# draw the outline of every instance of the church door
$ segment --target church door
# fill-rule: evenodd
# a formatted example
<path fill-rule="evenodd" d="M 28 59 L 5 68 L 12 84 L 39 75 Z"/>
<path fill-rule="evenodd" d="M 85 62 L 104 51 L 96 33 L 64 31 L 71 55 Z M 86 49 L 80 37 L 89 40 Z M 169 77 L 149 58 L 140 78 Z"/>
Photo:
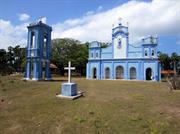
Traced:
<path fill-rule="evenodd" d="M 152 80 L 152 77 L 151 79 L 152 75 L 152 69 L 151 68 L 147 68 L 146 71 L 146 80 Z"/>
<path fill-rule="evenodd" d="M 135 67 L 131 67 L 130 70 L 130 79 L 136 79 L 136 68 Z"/>
<path fill-rule="evenodd" d="M 105 70 L 105 79 L 110 79 L 110 70 L 108 66 Z"/>
<path fill-rule="evenodd" d="M 93 79 L 96 79 L 97 77 L 97 72 L 96 68 L 93 68 L 92 72 L 93 71 L 92 73 L 93 75 Z"/>
<path fill-rule="evenodd" d="M 117 68 L 116 66 L 116 79 L 123 79 L 124 77 L 124 70 L 122 66 L 118 66 Z"/>

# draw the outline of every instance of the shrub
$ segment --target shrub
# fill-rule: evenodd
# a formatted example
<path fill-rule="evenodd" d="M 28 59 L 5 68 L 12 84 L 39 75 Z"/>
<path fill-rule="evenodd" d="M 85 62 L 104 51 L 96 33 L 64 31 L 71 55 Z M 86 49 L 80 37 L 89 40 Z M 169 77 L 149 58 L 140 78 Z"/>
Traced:
<path fill-rule="evenodd" d="M 168 83 L 170 90 L 176 90 L 180 89 L 180 77 L 179 77 L 175 75 L 175 76 L 172 77 L 167 80 L 168 82 Z"/>

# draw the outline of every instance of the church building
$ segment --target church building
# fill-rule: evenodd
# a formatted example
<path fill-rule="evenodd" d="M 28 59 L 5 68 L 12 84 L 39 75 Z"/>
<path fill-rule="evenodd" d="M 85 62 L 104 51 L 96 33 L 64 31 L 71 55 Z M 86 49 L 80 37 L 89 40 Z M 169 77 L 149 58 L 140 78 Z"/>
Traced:
<path fill-rule="evenodd" d="M 133 45 L 129 44 L 129 36 L 128 27 L 124 26 L 120 23 L 119 22 L 118 26 L 113 28 L 112 31 L 112 41 L 109 45 L 105 46 L 101 43 L 96 41 L 90 43 L 89 46 L 89 55 L 86 72 L 86 78 L 89 79 L 109 79 L 116 80 L 114 79 L 135 80 L 143 80 L 160 81 L 161 77 L 160 73 L 161 71 L 161 67 L 159 62 L 158 61 L 157 53 L 158 51 L 157 49 L 158 41 L 157 37 L 150 36 L 141 40 L 141 43 L 138 45 Z"/>

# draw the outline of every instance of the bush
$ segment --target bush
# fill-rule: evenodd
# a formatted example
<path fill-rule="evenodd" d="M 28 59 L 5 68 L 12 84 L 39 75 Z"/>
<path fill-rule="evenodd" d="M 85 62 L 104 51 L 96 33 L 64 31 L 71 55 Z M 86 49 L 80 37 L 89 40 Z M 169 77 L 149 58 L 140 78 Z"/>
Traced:
<path fill-rule="evenodd" d="M 168 83 L 170 90 L 178 90 L 179 89 L 180 91 L 180 77 L 179 77 L 175 75 L 176 76 L 174 76 L 167 80 L 168 82 Z"/>

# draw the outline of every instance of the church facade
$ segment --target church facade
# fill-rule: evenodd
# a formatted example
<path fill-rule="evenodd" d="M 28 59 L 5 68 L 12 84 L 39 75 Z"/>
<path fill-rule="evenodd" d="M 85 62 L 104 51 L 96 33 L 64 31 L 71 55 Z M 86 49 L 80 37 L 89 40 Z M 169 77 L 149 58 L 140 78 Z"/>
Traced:
<path fill-rule="evenodd" d="M 88 62 L 86 68 L 86 78 L 89 79 L 110 79 L 115 80 L 113 79 L 135 80 L 143 80 L 160 81 L 161 77 L 160 73 L 161 71 L 161 67 L 159 61 L 158 63 L 157 50 L 158 41 L 157 37 L 150 36 L 146 38 L 142 39 L 141 43 L 138 45 L 134 46 L 130 44 L 129 43 L 129 36 L 128 27 L 124 26 L 120 23 L 119 22 L 118 26 L 113 28 L 112 31 L 112 41 L 109 45 L 105 46 L 104 46 L 100 43 L 96 41 L 90 43 L 89 46 L 89 55 Z"/>

